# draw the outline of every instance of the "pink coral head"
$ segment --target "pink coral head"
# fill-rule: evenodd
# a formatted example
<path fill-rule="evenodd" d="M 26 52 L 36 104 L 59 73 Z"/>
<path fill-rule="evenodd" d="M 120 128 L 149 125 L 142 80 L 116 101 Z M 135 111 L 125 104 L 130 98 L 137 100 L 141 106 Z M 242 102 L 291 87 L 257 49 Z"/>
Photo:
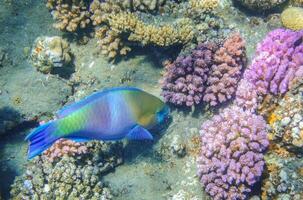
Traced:
<path fill-rule="evenodd" d="M 266 121 L 260 116 L 253 114 L 249 111 L 246 111 L 236 106 L 224 109 L 220 114 L 216 115 L 210 120 L 203 123 L 200 131 L 201 139 L 201 153 L 197 160 L 198 169 L 198 173 L 200 180 L 206 191 L 211 195 L 213 199 L 245 199 L 251 188 L 259 180 L 263 170 L 264 164 L 263 154 L 268 146 L 268 142 L 266 128 Z"/>

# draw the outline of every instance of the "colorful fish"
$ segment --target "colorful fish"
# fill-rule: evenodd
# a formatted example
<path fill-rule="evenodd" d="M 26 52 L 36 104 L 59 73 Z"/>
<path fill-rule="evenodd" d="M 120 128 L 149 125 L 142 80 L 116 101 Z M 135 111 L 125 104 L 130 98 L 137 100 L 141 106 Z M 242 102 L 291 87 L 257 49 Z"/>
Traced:
<path fill-rule="evenodd" d="M 150 140 L 154 139 L 151 133 L 147 130 L 164 121 L 169 113 L 169 108 L 165 103 L 158 98 L 146 92 L 136 88 L 124 87 L 118 87 L 95 93 L 80 101 L 68 106 L 57 112 L 57 119 L 49 122 L 40 126 L 25 138 L 30 142 L 28 154 L 28 158 L 30 159 L 40 154 L 49 147 L 57 140 L 61 138 L 69 139 L 80 142 L 91 140 L 119 140 L 125 138 L 132 140 L 140 140 L 145 139 Z"/>

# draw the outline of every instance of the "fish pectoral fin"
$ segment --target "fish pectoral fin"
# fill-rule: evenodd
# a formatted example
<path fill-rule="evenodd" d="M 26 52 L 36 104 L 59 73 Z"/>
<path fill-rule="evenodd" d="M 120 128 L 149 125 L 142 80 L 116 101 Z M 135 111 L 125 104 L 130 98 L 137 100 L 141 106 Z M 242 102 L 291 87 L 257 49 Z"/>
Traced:
<path fill-rule="evenodd" d="M 75 137 L 71 136 L 69 137 L 63 137 L 66 139 L 73 140 L 71 141 L 78 142 L 84 142 L 91 141 L 91 139 L 79 137 Z"/>
<path fill-rule="evenodd" d="M 153 140 L 153 137 L 149 131 L 142 127 L 138 125 L 136 126 L 132 129 L 131 130 L 127 135 L 126 137 L 130 140 Z"/>

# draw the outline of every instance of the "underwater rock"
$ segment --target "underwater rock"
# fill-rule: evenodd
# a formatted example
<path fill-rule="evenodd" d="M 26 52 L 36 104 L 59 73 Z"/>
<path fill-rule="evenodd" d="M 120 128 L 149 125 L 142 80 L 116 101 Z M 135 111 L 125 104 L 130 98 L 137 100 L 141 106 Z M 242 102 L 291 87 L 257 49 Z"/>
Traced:
<path fill-rule="evenodd" d="M 287 1 L 288 0 L 235 0 L 240 3 L 245 7 L 254 11 L 258 11 L 257 12 L 271 9 Z"/>
<path fill-rule="evenodd" d="M 274 152 L 270 152 L 266 154 L 265 159 L 267 167 L 264 176 L 261 189 L 263 194 L 261 195 L 262 199 L 280 199 L 299 200 L 303 199 L 303 192 L 302 194 L 303 186 L 302 182 L 303 178 L 303 162 L 302 158 L 292 156 L 282 157 Z"/>
<path fill-rule="evenodd" d="M 43 73 L 49 73 L 53 72 L 54 68 L 66 67 L 70 67 L 71 59 L 71 53 L 69 45 L 67 41 L 60 37 L 56 36 L 52 37 L 48 37 L 44 36 L 45 37 L 38 37 L 35 41 L 31 51 L 30 60 L 33 65 L 37 68 L 37 70 Z"/>
<path fill-rule="evenodd" d="M 87 142 L 88 153 L 75 156 L 70 156 L 66 155 L 55 162 L 49 162 L 45 155 L 39 157 L 29 163 L 24 174 L 16 178 L 11 190 L 11 195 L 12 199 L 31 199 L 35 200 L 46 199 L 108 199 L 113 199 L 110 190 L 100 181 L 100 177 L 109 170 L 122 163 L 122 158 L 121 143 Z"/>
<path fill-rule="evenodd" d="M 269 115 L 269 119 L 268 121 L 271 128 L 270 134 L 270 138 L 273 142 L 281 145 L 288 149 L 296 153 L 303 153 L 303 104 L 303 98 L 302 94 L 303 88 L 301 84 L 300 90 L 295 91 L 293 90 L 288 92 L 278 103 L 278 104 L 271 114 Z"/>
<path fill-rule="evenodd" d="M 224 42 L 222 46 L 209 42 L 200 44 L 187 56 L 179 56 L 174 63 L 168 64 L 165 69 L 165 72 L 161 81 L 162 87 L 162 95 L 165 101 L 178 105 L 192 106 L 200 103 L 203 101 L 208 103 L 212 106 L 222 103 L 232 98 L 236 90 L 237 85 L 241 75 L 241 71 L 246 62 L 245 44 L 239 33 L 236 33 L 229 36 Z"/>
<path fill-rule="evenodd" d="M 198 170 L 198 175 L 206 191 L 214 200 L 227 199 L 246 199 L 247 194 L 251 192 L 251 188 L 258 182 L 262 174 L 264 163 L 263 155 L 269 143 L 267 138 L 266 127 L 266 123 L 261 116 L 253 114 L 248 111 L 244 111 L 238 107 L 230 107 L 232 108 L 227 108 L 211 119 L 203 123 L 200 132 L 201 144 L 200 155 L 197 160 Z"/>
<path fill-rule="evenodd" d="M 296 30 L 302 30 L 303 28 L 303 8 L 299 7 L 289 7 L 283 11 L 281 15 L 281 19 L 283 26 L 289 29 Z"/>
<path fill-rule="evenodd" d="M 47 0 L 46 6 L 50 10 L 53 17 L 53 18 L 58 21 L 54 24 L 54 27 L 62 31 L 75 32 L 79 30 L 80 29 L 84 29 L 88 27 L 90 23 L 90 13 L 88 9 L 89 5 L 89 1 L 83 0 Z"/>

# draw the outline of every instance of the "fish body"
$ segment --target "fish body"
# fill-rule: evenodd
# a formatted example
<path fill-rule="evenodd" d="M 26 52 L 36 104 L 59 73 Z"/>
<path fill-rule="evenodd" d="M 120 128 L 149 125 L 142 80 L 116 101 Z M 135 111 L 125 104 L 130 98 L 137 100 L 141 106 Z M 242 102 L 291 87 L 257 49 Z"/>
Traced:
<path fill-rule="evenodd" d="M 132 139 L 154 139 L 148 130 L 165 120 L 169 113 L 169 109 L 165 103 L 158 98 L 148 93 L 136 88 L 124 87 L 119 87 L 95 93 L 82 100 L 64 108 L 57 113 L 57 119 L 40 126 L 26 137 L 30 142 L 28 157 L 30 159 L 40 154 L 50 146 L 57 140 L 61 138 L 71 139 L 75 141 L 102 140 L 117 140 L 125 138 Z"/>

